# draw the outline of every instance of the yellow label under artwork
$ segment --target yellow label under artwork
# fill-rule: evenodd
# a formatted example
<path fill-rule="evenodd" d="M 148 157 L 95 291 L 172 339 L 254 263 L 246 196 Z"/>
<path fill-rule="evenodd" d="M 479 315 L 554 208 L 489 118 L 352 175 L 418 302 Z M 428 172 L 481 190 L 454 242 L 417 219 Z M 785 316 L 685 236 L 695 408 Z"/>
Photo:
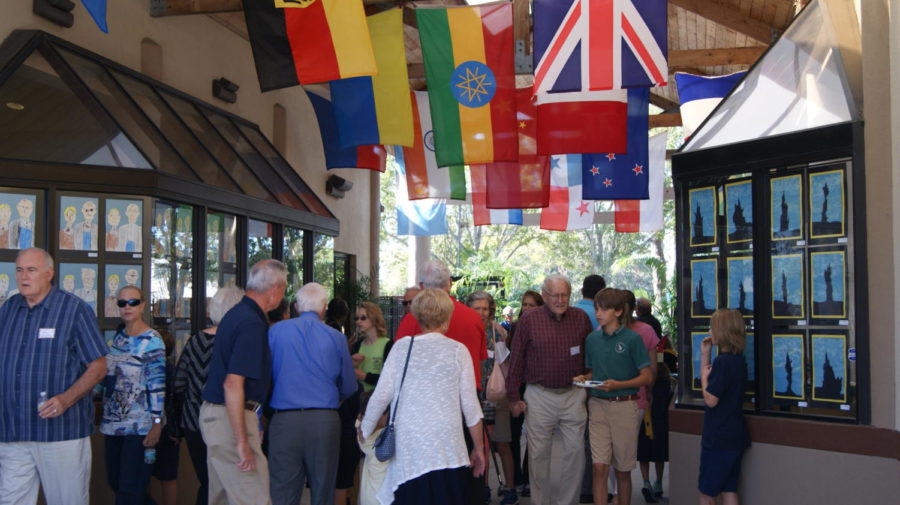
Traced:
<path fill-rule="evenodd" d="M 304 8 L 308 7 L 313 4 L 317 0 L 274 0 L 274 6 L 277 8 Z"/>

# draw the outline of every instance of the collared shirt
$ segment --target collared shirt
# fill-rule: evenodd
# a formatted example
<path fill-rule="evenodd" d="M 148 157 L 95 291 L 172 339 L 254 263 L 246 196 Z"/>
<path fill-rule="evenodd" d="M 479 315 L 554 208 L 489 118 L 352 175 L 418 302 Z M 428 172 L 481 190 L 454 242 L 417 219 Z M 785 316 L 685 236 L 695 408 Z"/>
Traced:
<path fill-rule="evenodd" d="M 647 313 L 639 316 L 635 318 L 636 320 L 644 323 L 650 325 L 655 332 L 656 332 L 657 338 L 661 339 L 663 335 L 662 330 L 661 324 L 657 318 L 651 314 Z"/>
<path fill-rule="evenodd" d="M 269 344 L 273 357 L 272 366 L 274 385 L 270 405 L 276 409 L 323 408 L 338 408 L 340 401 L 357 392 L 358 385 L 349 351 L 346 337 L 320 320 L 319 315 L 313 312 L 303 312 L 299 317 L 276 323 L 269 331 Z"/>
<path fill-rule="evenodd" d="M 592 370 L 592 380 L 603 380 L 612 379 L 618 381 L 625 381 L 633 379 L 639 375 L 641 369 L 650 366 L 647 351 L 639 334 L 633 330 L 625 327 L 620 327 L 611 335 L 607 334 L 602 328 L 590 333 L 586 340 L 585 366 Z M 619 389 L 609 392 L 596 389 L 589 390 L 592 396 L 603 398 L 629 395 L 638 393 L 639 387 Z"/>
<path fill-rule="evenodd" d="M 591 322 L 592 330 L 597 330 L 599 325 L 596 316 L 596 311 L 593 300 L 582 299 L 572 305 L 584 311 L 588 316 Z"/>
<path fill-rule="evenodd" d="M 245 378 L 244 386 L 245 400 L 265 403 L 271 381 L 271 361 L 268 343 L 268 321 L 265 314 L 256 302 L 245 295 L 241 301 L 228 311 L 218 326 L 207 382 L 202 395 L 203 400 L 213 403 L 225 404 L 224 383 L 227 374 L 239 375 Z"/>
<path fill-rule="evenodd" d="M 59 417 L 44 420 L 39 417 L 37 405 L 40 393 L 45 391 L 49 399 L 64 392 L 80 378 L 90 363 L 106 355 L 107 347 L 100 333 L 94 313 L 83 301 L 71 294 L 54 287 L 42 301 L 29 309 L 26 299 L 20 294 L 11 297 L 0 309 L 0 442 L 47 442 L 71 440 L 89 436 L 93 430 L 93 404 L 91 395 L 87 395 L 76 402 Z"/>
<path fill-rule="evenodd" d="M 481 389 L 481 361 L 488 359 L 486 336 L 481 316 L 475 311 L 451 296 L 454 306 L 449 327 L 445 336 L 466 346 L 472 359 L 476 386 Z M 412 314 L 408 313 L 401 321 L 396 334 L 395 341 L 407 336 L 415 336 L 423 334 L 423 330 Z"/>
<path fill-rule="evenodd" d="M 517 323 L 515 337 L 507 380 L 507 397 L 512 402 L 521 400 L 519 386 L 523 380 L 529 384 L 538 384 L 548 388 L 561 388 L 572 385 L 572 378 L 583 373 L 585 336 L 591 331 L 591 323 L 584 310 L 569 306 L 560 317 L 553 313 L 548 306 L 544 305 L 524 313 Z"/>

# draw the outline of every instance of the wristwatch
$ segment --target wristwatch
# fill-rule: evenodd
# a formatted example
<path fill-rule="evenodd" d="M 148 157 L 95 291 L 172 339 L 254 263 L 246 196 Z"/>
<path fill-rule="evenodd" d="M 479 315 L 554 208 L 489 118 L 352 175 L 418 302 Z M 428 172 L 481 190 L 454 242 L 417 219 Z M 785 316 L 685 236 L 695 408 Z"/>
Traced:
<path fill-rule="evenodd" d="M 162 418 L 160 417 L 153 417 L 152 420 L 153 424 L 161 424 L 162 422 Z"/>

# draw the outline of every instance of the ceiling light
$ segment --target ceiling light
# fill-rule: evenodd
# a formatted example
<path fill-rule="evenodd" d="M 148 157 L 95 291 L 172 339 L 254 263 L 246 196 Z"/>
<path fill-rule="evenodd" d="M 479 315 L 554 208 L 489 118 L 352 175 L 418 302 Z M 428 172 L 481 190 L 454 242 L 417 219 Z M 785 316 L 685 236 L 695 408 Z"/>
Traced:
<path fill-rule="evenodd" d="M 8 102 L 4 105 L 8 108 L 15 111 L 21 111 L 25 109 L 25 106 L 22 104 L 14 102 Z"/>

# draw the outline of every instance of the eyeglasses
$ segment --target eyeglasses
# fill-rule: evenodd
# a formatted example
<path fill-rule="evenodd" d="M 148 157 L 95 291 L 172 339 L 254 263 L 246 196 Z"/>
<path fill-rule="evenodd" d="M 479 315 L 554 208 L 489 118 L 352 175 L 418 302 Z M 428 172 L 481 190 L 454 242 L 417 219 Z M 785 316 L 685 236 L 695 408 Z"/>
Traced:
<path fill-rule="evenodd" d="M 411 304 L 413 302 L 410 300 L 404 300 L 400 303 L 404 306 L 407 306 Z"/>
<path fill-rule="evenodd" d="M 132 307 L 136 307 L 142 303 L 142 300 L 138 299 L 132 299 L 134 298 L 126 300 L 124 299 L 118 299 L 116 303 L 118 307 L 123 308 L 127 305 Z"/>
<path fill-rule="evenodd" d="M 356 316 L 355 319 L 357 321 L 364 321 L 368 319 L 367 316 Z"/>

